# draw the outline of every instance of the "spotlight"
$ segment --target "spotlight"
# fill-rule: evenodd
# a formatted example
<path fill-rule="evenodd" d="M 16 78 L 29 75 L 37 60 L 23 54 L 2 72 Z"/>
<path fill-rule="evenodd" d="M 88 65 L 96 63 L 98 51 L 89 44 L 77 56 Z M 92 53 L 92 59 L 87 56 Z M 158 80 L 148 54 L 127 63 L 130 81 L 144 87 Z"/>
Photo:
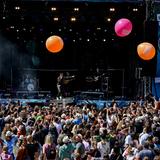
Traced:
<path fill-rule="evenodd" d="M 11 30 L 12 29 L 16 28 L 14 26 L 10 26 Z"/>
<path fill-rule="evenodd" d="M 87 42 L 91 41 L 89 40 L 91 39 L 87 38 Z"/>
<path fill-rule="evenodd" d="M 71 20 L 73 22 L 77 21 L 76 20 L 76 18 L 75 17 L 71 17 L 70 21 Z"/>
<path fill-rule="evenodd" d="M 139 10 L 137 8 L 133 8 L 133 11 L 136 12 Z"/>
<path fill-rule="evenodd" d="M 106 42 L 106 39 L 104 37 L 103 42 Z"/>
<path fill-rule="evenodd" d="M 101 30 L 101 27 L 97 27 L 97 30 Z"/>
<path fill-rule="evenodd" d="M 73 38 L 73 42 L 76 42 L 75 38 L 74 40 Z"/>
<path fill-rule="evenodd" d="M 58 21 L 60 19 L 58 17 L 54 17 L 53 19 L 54 21 Z"/>
<path fill-rule="evenodd" d="M 13 7 L 16 9 L 14 10 L 20 10 L 20 7 L 18 6 Z"/>
<path fill-rule="evenodd" d="M 55 7 L 51 7 L 51 11 L 56 11 L 58 9 Z"/>
<path fill-rule="evenodd" d="M 110 22 L 111 20 L 111 18 L 107 18 L 107 21 Z"/>
<path fill-rule="evenodd" d="M 113 12 L 115 11 L 115 8 L 110 8 L 110 11 Z"/>
<path fill-rule="evenodd" d="M 74 11 L 79 11 L 79 8 L 74 8 Z"/>

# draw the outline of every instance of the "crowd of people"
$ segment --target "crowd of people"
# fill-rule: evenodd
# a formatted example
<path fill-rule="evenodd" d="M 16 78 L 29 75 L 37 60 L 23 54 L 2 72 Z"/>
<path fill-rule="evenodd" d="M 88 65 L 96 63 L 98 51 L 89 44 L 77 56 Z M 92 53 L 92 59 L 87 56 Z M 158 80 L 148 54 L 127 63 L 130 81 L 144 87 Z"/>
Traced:
<path fill-rule="evenodd" d="M 158 101 L 154 100 L 155 101 L 144 101 L 144 103 L 139 103 L 139 101 L 131 102 L 129 106 L 119 107 L 115 101 L 110 105 L 98 110 L 95 104 L 85 105 L 67 104 L 64 106 L 59 106 L 56 102 L 52 101 L 47 105 L 43 106 L 39 105 L 32 106 L 28 105 L 22 106 L 19 103 L 11 102 L 5 105 L 3 104 L 0 105 L 0 159 L 5 160 L 160 160 L 160 107 Z"/>

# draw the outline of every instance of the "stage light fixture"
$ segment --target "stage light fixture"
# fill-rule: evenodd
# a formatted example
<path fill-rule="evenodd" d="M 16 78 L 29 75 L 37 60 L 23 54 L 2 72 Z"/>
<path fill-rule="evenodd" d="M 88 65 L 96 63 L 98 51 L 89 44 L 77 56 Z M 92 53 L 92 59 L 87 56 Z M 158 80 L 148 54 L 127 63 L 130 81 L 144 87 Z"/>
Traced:
<path fill-rule="evenodd" d="M 60 19 L 58 17 L 54 17 L 53 19 L 54 21 L 58 21 Z"/>
<path fill-rule="evenodd" d="M 16 9 L 14 10 L 20 10 L 20 7 L 18 6 L 13 7 Z"/>
<path fill-rule="evenodd" d="M 101 27 L 97 27 L 97 30 L 101 30 Z"/>
<path fill-rule="evenodd" d="M 79 8 L 74 8 L 74 11 L 79 11 Z"/>
<path fill-rule="evenodd" d="M 111 20 L 111 18 L 107 18 L 107 21 L 110 22 Z"/>
<path fill-rule="evenodd" d="M 51 11 L 56 11 L 58 9 L 55 7 L 51 7 Z"/>
<path fill-rule="evenodd" d="M 133 11 L 136 12 L 138 11 L 138 8 L 133 8 Z"/>
<path fill-rule="evenodd" d="M 87 38 L 87 42 L 91 41 L 89 40 L 91 39 Z"/>
<path fill-rule="evenodd" d="M 110 11 L 113 12 L 115 11 L 115 8 L 110 8 Z"/>
<path fill-rule="evenodd" d="M 14 26 L 10 26 L 11 30 L 12 29 L 16 28 Z"/>
<path fill-rule="evenodd" d="M 76 18 L 75 17 L 71 17 L 70 21 L 71 19 L 71 22 L 75 22 L 76 20 Z"/>

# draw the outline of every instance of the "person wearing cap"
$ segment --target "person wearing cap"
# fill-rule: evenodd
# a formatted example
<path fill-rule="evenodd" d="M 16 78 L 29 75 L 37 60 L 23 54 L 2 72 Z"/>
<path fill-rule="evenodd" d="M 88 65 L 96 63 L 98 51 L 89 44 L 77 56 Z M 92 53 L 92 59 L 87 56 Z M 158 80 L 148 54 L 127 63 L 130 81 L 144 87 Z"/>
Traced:
<path fill-rule="evenodd" d="M 80 113 L 78 113 L 75 115 L 75 119 L 71 122 L 73 122 L 73 124 L 77 124 L 78 125 L 82 124 L 82 118 Z"/>
<path fill-rule="evenodd" d="M 62 160 L 67 159 L 72 160 L 73 156 L 72 158 L 72 153 L 73 153 L 75 148 L 73 144 L 70 140 L 68 136 L 64 136 L 63 140 L 61 141 L 63 141 L 63 145 L 61 147 L 60 145 L 59 151 L 58 155 L 59 153 L 59 160 Z"/>
<path fill-rule="evenodd" d="M 12 156 L 14 160 L 14 155 L 13 150 L 15 145 L 18 140 L 16 136 L 14 135 L 13 134 L 11 131 L 7 131 L 5 137 L 4 143 L 8 148 L 8 152 L 11 156 L 12 154 Z"/>

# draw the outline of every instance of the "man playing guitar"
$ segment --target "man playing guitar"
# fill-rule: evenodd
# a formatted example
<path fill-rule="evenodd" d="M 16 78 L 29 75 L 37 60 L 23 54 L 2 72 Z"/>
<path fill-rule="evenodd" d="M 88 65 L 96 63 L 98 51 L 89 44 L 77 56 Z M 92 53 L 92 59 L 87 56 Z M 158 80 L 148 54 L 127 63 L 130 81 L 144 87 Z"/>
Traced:
<path fill-rule="evenodd" d="M 61 72 L 57 78 L 57 93 L 58 91 L 57 95 L 57 99 L 62 99 L 63 96 L 67 96 L 69 93 L 70 91 L 71 93 L 70 88 L 68 85 L 71 81 L 75 80 L 75 76 L 74 75 L 70 75 L 67 71 L 66 75 L 65 75 L 62 73 Z"/>

